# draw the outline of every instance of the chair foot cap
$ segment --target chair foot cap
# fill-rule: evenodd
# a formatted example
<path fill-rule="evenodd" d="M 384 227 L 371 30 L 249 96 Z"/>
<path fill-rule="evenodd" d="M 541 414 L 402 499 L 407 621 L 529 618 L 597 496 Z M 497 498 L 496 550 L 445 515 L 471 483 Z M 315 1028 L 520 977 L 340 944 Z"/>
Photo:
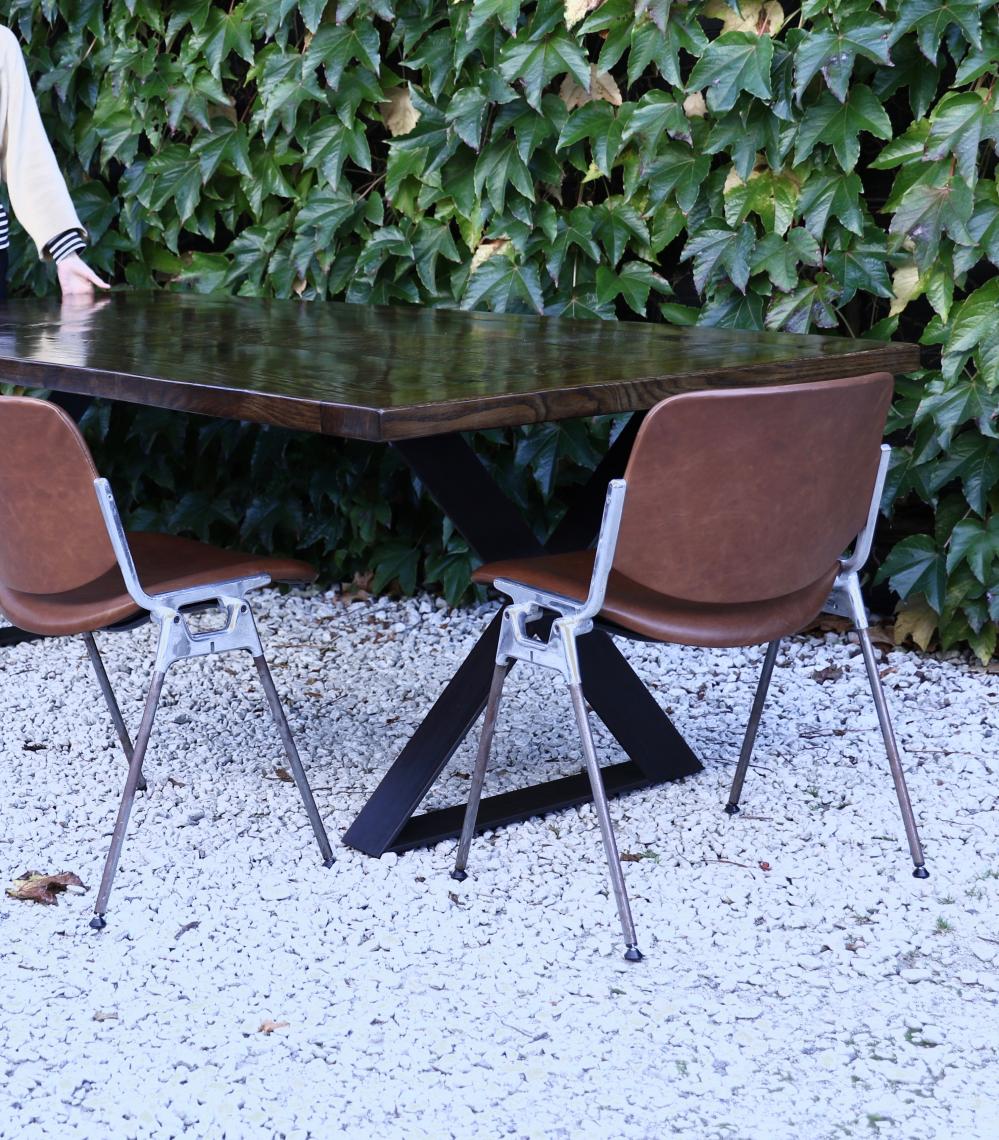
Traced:
<path fill-rule="evenodd" d="M 89 924 L 90 928 L 97 930 L 104 929 L 107 925 L 105 917 L 102 915 L 95 915 L 91 920 Z"/>
<path fill-rule="evenodd" d="M 624 955 L 625 960 L 632 962 L 637 962 L 643 960 L 643 955 L 636 945 L 628 947 Z"/>
<path fill-rule="evenodd" d="M 926 879 L 929 877 L 929 873 L 925 866 L 919 865 L 913 871 L 913 877 L 919 879 Z"/>
<path fill-rule="evenodd" d="M 451 872 L 450 877 L 454 880 L 461 882 L 465 881 L 468 877 L 466 870 L 455 870 Z"/>
<path fill-rule="evenodd" d="M 736 803 L 728 803 L 724 809 L 725 813 L 731 816 L 740 813 L 740 806 Z"/>
<path fill-rule="evenodd" d="M 332 867 L 336 863 L 336 859 L 331 855 L 328 857 L 323 859 L 323 866 L 328 869 Z"/>

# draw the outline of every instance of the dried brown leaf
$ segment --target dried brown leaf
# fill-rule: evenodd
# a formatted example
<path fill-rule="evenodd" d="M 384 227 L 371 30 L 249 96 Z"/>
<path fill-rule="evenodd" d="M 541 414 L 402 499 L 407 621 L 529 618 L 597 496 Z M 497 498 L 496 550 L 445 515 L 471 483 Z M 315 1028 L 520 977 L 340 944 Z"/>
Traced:
<path fill-rule="evenodd" d="M 12 881 L 12 885 L 5 890 L 9 897 L 20 900 L 37 902 L 47 905 L 57 905 L 57 895 L 71 887 L 78 888 L 82 891 L 87 889 L 77 875 L 70 872 L 48 875 L 33 871 L 27 871 Z"/>
<path fill-rule="evenodd" d="M 110 1020 L 115 1020 L 119 1019 L 119 1014 L 116 1012 L 109 1012 L 98 1010 L 93 1013 L 93 1020 L 96 1022 L 102 1022 Z"/>
<path fill-rule="evenodd" d="M 260 1024 L 258 1032 L 266 1035 L 270 1035 L 276 1030 L 289 1027 L 290 1023 L 285 1021 L 278 1021 L 267 1019 Z"/>
<path fill-rule="evenodd" d="M 590 91 L 585 90 L 571 75 L 567 75 L 560 87 L 559 94 L 569 111 L 593 101 L 604 100 L 615 106 L 620 106 L 623 100 L 619 87 L 611 74 L 607 72 L 597 72 L 595 65 L 591 64 L 590 81 Z"/>
<path fill-rule="evenodd" d="M 388 98 L 379 105 L 384 123 L 393 137 L 407 134 L 415 127 L 421 116 L 417 108 L 413 105 L 408 85 L 394 88 L 387 92 Z"/>
<path fill-rule="evenodd" d="M 699 91 L 695 91 L 688 95 L 684 100 L 682 106 L 684 112 L 687 118 L 704 117 L 707 112 L 707 107 L 704 95 Z"/>
<path fill-rule="evenodd" d="M 620 855 L 620 862 L 642 862 L 643 856 L 639 854 L 627 852 L 622 852 Z"/>
<path fill-rule="evenodd" d="M 827 632 L 846 633 L 853 628 L 851 620 L 845 617 L 828 614 L 820 614 L 817 618 L 802 629 L 801 633 L 823 633 Z"/>
<path fill-rule="evenodd" d="M 277 767 L 274 774 L 277 779 L 282 782 L 293 783 L 295 778 L 284 767 Z"/>
<path fill-rule="evenodd" d="M 843 675 L 843 669 L 835 665 L 831 665 L 823 668 L 814 670 L 811 675 L 812 679 L 820 683 L 837 680 Z"/>
<path fill-rule="evenodd" d="M 887 648 L 894 648 L 896 644 L 893 628 L 882 623 L 870 626 L 868 631 L 870 639 L 873 644 Z"/>
<path fill-rule="evenodd" d="M 785 14 L 781 5 L 775 0 L 753 3 L 746 0 L 740 4 L 740 11 L 736 11 L 724 0 L 712 0 L 704 9 L 703 15 L 723 21 L 722 32 L 746 32 L 759 35 L 776 33 L 784 23 Z"/>

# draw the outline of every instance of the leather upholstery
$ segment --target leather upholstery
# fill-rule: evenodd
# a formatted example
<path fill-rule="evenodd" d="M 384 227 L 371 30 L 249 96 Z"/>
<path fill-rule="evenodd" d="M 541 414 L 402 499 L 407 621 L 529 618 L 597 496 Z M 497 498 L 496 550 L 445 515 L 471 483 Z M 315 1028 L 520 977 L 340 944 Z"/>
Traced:
<path fill-rule="evenodd" d="M 0 396 L 0 609 L 9 620 L 26 631 L 54 636 L 92 631 L 143 613 L 126 591 L 97 501 L 93 482 L 98 476 L 79 429 L 60 407 L 42 400 Z M 161 534 L 132 533 L 128 539 L 142 587 L 151 594 L 264 573 L 274 581 L 309 583 L 317 577 L 312 567 L 301 561 L 228 551 L 183 538 Z"/>
<path fill-rule="evenodd" d="M 790 595 L 754 603 L 713 604 L 673 598 L 650 590 L 612 569 L 600 619 L 622 630 L 658 641 L 715 648 L 755 645 L 797 632 L 821 611 L 839 568 L 838 561 L 813 583 Z M 500 561 L 482 566 L 473 575 L 475 582 L 490 584 L 497 578 L 506 578 L 580 601 L 587 596 L 594 557 L 592 550 L 558 555 Z"/>
<path fill-rule="evenodd" d="M 134 531 L 128 537 L 140 581 L 147 593 L 161 593 L 186 587 L 263 573 L 269 575 L 272 581 L 306 584 L 315 580 L 316 573 L 310 565 L 301 561 L 231 552 L 181 537 Z M 0 609 L 13 624 L 27 631 L 54 636 L 94 631 L 144 612 L 129 596 L 116 564 L 111 570 L 92 581 L 67 592 L 44 594 L 20 592 L 0 584 Z"/>
<path fill-rule="evenodd" d="M 0 397 L 0 584 L 9 589 L 44 593 L 69 591 L 109 571 L 116 563 L 114 552 L 106 532 L 93 484 L 98 474 L 78 428 L 59 406 L 41 400 L 18 397 Z"/>
<path fill-rule="evenodd" d="M 780 387 L 689 393 L 665 400 L 652 410 L 638 433 L 625 476 L 628 486 L 614 566 L 631 579 L 668 596 L 694 601 L 730 604 L 787 596 L 818 580 L 856 537 L 866 521 L 892 389 L 891 375 L 882 374 Z"/>
<path fill-rule="evenodd" d="M 892 376 L 879 373 L 853 378 L 768 388 L 719 390 L 686 394 L 664 400 L 649 413 L 636 438 L 625 476 L 628 486 L 614 561 L 600 619 L 627 631 L 657 640 L 709 647 L 736 647 L 767 642 L 796 632 L 819 614 L 839 570 L 839 559 L 866 524 L 879 461 L 881 440 L 892 393 Z M 505 578 L 582 602 L 588 592 L 594 552 L 577 552 L 495 562 L 479 568 L 473 577 L 482 584 Z"/>

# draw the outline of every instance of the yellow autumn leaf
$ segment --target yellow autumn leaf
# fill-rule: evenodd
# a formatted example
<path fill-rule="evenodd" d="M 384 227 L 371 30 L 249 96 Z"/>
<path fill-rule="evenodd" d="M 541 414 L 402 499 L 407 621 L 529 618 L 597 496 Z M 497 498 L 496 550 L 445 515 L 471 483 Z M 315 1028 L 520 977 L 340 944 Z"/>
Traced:
<path fill-rule="evenodd" d="M 582 20 L 587 14 L 600 6 L 605 0 L 564 0 L 564 16 L 566 24 L 570 27 Z"/>
<path fill-rule="evenodd" d="M 905 309 L 909 302 L 920 295 L 923 291 L 919 269 L 914 265 L 907 265 L 896 269 L 892 278 L 892 297 L 889 316 L 896 316 Z"/>
<path fill-rule="evenodd" d="M 736 11 L 723 0 L 711 0 L 702 11 L 705 16 L 723 21 L 722 32 L 746 32 L 759 35 L 776 33 L 784 23 L 785 15 L 783 8 L 776 0 L 768 0 L 762 3 L 748 1 L 740 5 L 741 11 Z"/>
<path fill-rule="evenodd" d="M 388 98 L 380 104 L 382 118 L 390 133 L 394 137 L 409 133 L 416 125 L 421 117 L 420 112 L 413 106 L 408 85 L 390 89 L 387 93 Z"/>
<path fill-rule="evenodd" d="M 509 239 L 503 238 L 494 240 L 486 239 L 480 242 L 473 254 L 470 269 L 471 274 L 491 257 L 504 253 L 511 243 Z"/>
<path fill-rule="evenodd" d="M 921 650 L 927 650 L 932 642 L 938 626 L 939 617 L 921 594 L 903 603 L 895 618 L 894 635 L 896 644 L 901 644 L 909 636 Z"/>

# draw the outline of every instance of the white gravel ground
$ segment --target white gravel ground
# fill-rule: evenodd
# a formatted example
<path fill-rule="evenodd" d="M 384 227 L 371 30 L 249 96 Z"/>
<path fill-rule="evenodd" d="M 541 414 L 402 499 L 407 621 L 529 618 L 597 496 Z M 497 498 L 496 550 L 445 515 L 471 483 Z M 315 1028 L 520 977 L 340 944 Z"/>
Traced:
<path fill-rule="evenodd" d="M 992 1140 L 998 1133 L 999 679 L 965 660 L 891 651 L 882 664 L 932 878 L 914 881 L 859 656 L 833 636 L 795 640 L 781 655 L 739 818 L 721 812 L 761 654 L 630 645 L 624 649 L 706 764 L 702 775 L 612 802 L 621 851 L 645 857 L 624 867 L 646 961 L 625 964 L 594 817 L 589 807 L 518 825 L 477 839 L 464 885 L 447 876 L 455 845 L 374 860 L 342 847 L 334 869 L 323 869 L 294 786 L 274 777 L 283 756 L 246 655 L 183 664 L 171 673 L 147 765 L 151 793 L 138 799 L 104 933 L 87 929 L 125 770 L 80 641 L 41 642 L 0 651 L 0 863 L 5 881 L 26 870 L 76 871 L 91 890 L 48 907 L 0 898 L 0 1137 L 140 1138 L 517 1137 L 808 1140 L 847 1137 Z M 340 603 L 333 595 L 270 595 L 257 603 L 266 644 L 331 837 L 340 836 L 487 619 L 486 609 L 454 612 L 433 601 Z M 552 678 L 520 667 L 511 675 L 488 791 L 579 768 L 568 698 Z M 150 629 L 101 639 L 128 720 L 139 720 Z M 439 805 L 464 799 L 473 751 L 467 743 L 430 796 Z M 602 760 L 620 758 L 600 732 Z"/>

